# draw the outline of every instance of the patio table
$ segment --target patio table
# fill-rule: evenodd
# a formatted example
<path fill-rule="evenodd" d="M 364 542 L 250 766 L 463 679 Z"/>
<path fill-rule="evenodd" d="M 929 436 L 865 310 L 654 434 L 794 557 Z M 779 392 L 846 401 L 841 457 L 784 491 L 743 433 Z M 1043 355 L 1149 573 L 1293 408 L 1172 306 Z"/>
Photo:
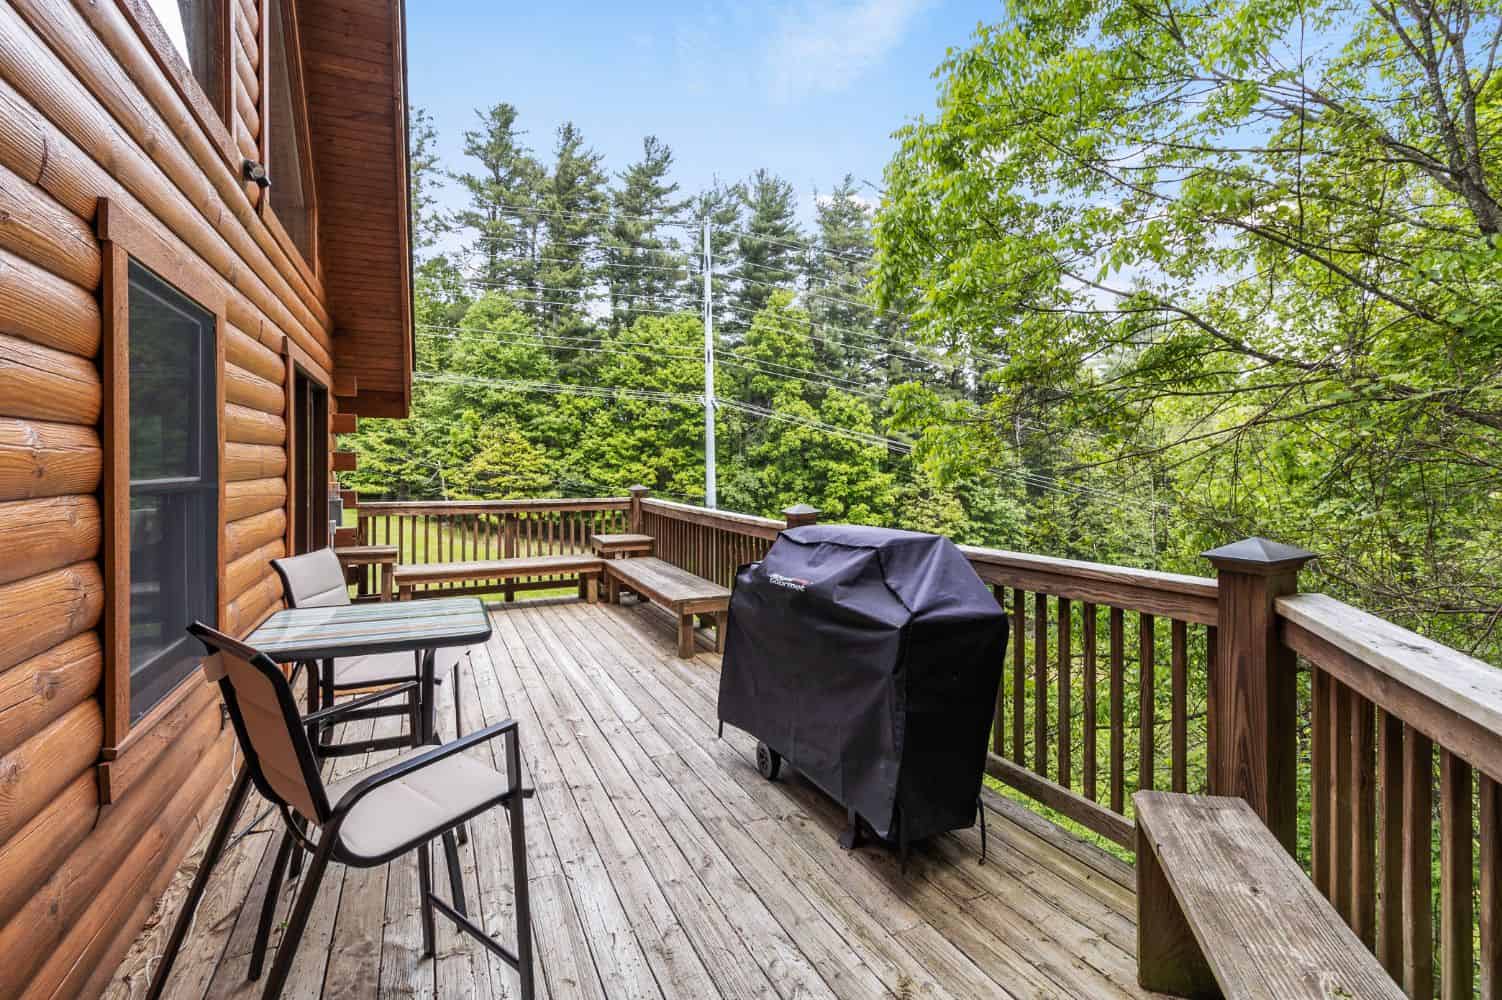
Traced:
<path fill-rule="evenodd" d="M 280 663 L 322 660 L 338 657 L 412 651 L 420 674 L 420 723 L 414 746 L 434 741 L 435 654 L 437 649 L 487 641 L 493 633 L 487 611 L 478 597 L 458 597 L 415 601 L 288 609 L 277 611 L 243 641 Z M 221 856 L 250 787 L 249 768 L 241 766 L 147 993 L 148 1000 L 159 999 L 213 868 Z M 450 832 L 444 836 L 452 879 L 457 873 L 457 852 Z M 462 888 L 454 898 L 463 899 Z"/>

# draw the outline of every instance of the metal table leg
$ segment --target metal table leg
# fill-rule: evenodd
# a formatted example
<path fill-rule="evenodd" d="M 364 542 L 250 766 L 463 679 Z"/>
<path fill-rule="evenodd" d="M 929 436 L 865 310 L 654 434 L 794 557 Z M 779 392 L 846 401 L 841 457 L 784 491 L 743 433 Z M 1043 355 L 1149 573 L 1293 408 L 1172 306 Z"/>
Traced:
<path fill-rule="evenodd" d="M 184 901 L 146 995 L 146 1000 L 158 1000 L 164 988 L 213 869 L 223 852 L 251 785 L 249 768 L 242 763 L 188 894 Z"/>
<path fill-rule="evenodd" d="M 425 745 L 436 743 L 436 711 L 435 698 L 436 676 L 436 649 L 430 648 L 419 653 L 422 696 L 420 744 Z M 451 830 L 444 833 L 442 837 L 454 907 L 461 915 L 467 913 L 455 833 Z"/>

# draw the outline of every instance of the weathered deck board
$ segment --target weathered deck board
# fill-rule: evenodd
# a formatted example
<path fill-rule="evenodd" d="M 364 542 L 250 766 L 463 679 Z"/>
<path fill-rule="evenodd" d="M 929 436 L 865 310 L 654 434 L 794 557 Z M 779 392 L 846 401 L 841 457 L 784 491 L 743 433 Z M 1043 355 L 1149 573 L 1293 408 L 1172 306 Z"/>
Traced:
<path fill-rule="evenodd" d="M 977 867 L 978 833 L 966 830 L 917 847 L 905 873 L 882 847 L 844 853 L 834 841 L 844 813 L 795 774 L 769 784 L 754 771 L 754 743 L 736 731 L 716 738 L 717 656 L 676 657 L 676 633 L 667 615 L 646 605 L 610 606 L 571 602 L 518 602 L 494 613 L 495 633 L 461 675 L 467 730 L 514 716 L 522 725 L 524 768 L 538 795 L 528 802 L 528 859 L 542 997 L 766 997 L 797 998 L 1142 997 L 1135 983 L 1135 920 L 1129 868 L 1019 808 L 988 795 L 992 859 Z M 438 960 L 420 959 L 414 858 L 382 869 L 331 872 L 287 993 L 303 998 L 515 996 L 516 975 L 439 919 Z M 244 838 L 209 887 L 213 904 L 191 933 L 168 993 L 171 998 L 257 995 L 243 980 L 254 924 L 277 836 L 258 832 Z M 508 944 L 514 931 L 506 815 L 495 812 L 474 820 L 460 853 L 469 907 Z M 162 930 L 144 935 L 117 975 L 110 997 L 138 996 Z M 440 730 L 450 735 L 452 686 L 440 686 Z M 447 892 L 442 850 L 434 850 L 436 886 Z M 283 916 L 298 886 L 283 889 Z M 343 771 L 362 762 L 350 757 L 333 765 Z M 257 830 L 278 830 L 273 814 Z M 254 800 L 243 823 L 263 806 Z"/>

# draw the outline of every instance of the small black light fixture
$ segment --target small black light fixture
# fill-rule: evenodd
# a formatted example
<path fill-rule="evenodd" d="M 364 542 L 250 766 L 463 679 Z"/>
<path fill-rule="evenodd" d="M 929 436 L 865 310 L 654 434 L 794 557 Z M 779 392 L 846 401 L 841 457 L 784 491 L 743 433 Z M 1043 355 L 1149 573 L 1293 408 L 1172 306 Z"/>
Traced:
<path fill-rule="evenodd" d="M 242 176 L 243 180 L 254 183 L 263 190 L 269 188 L 271 183 L 265 165 L 256 161 L 247 158 L 242 161 Z"/>

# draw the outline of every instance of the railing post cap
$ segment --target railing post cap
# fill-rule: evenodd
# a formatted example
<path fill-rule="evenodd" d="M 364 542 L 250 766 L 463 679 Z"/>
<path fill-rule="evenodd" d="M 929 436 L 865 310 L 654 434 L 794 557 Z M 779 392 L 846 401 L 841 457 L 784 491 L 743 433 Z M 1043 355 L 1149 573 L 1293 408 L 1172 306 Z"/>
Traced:
<path fill-rule="evenodd" d="M 784 509 L 783 511 L 784 515 L 801 516 L 817 515 L 820 510 L 806 503 L 800 503 Z"/>
<path fill-rule="evenodd" d="M 650 492 L 649 488 L 644 485 L 638 484 L 628 486 L 628 493 L 635 495 L 644 495 Z"/>
<path fill-rule="evenodd" d="M 1305 549 L 1259 537 L 1251 537 L 1206 551 L 1202 555 L 1218 569 L 1258 575 L 1272 575 L 1289 571 L 1296 572 L 1310 560 L 1316 558 L 1316 554 Z"/>

